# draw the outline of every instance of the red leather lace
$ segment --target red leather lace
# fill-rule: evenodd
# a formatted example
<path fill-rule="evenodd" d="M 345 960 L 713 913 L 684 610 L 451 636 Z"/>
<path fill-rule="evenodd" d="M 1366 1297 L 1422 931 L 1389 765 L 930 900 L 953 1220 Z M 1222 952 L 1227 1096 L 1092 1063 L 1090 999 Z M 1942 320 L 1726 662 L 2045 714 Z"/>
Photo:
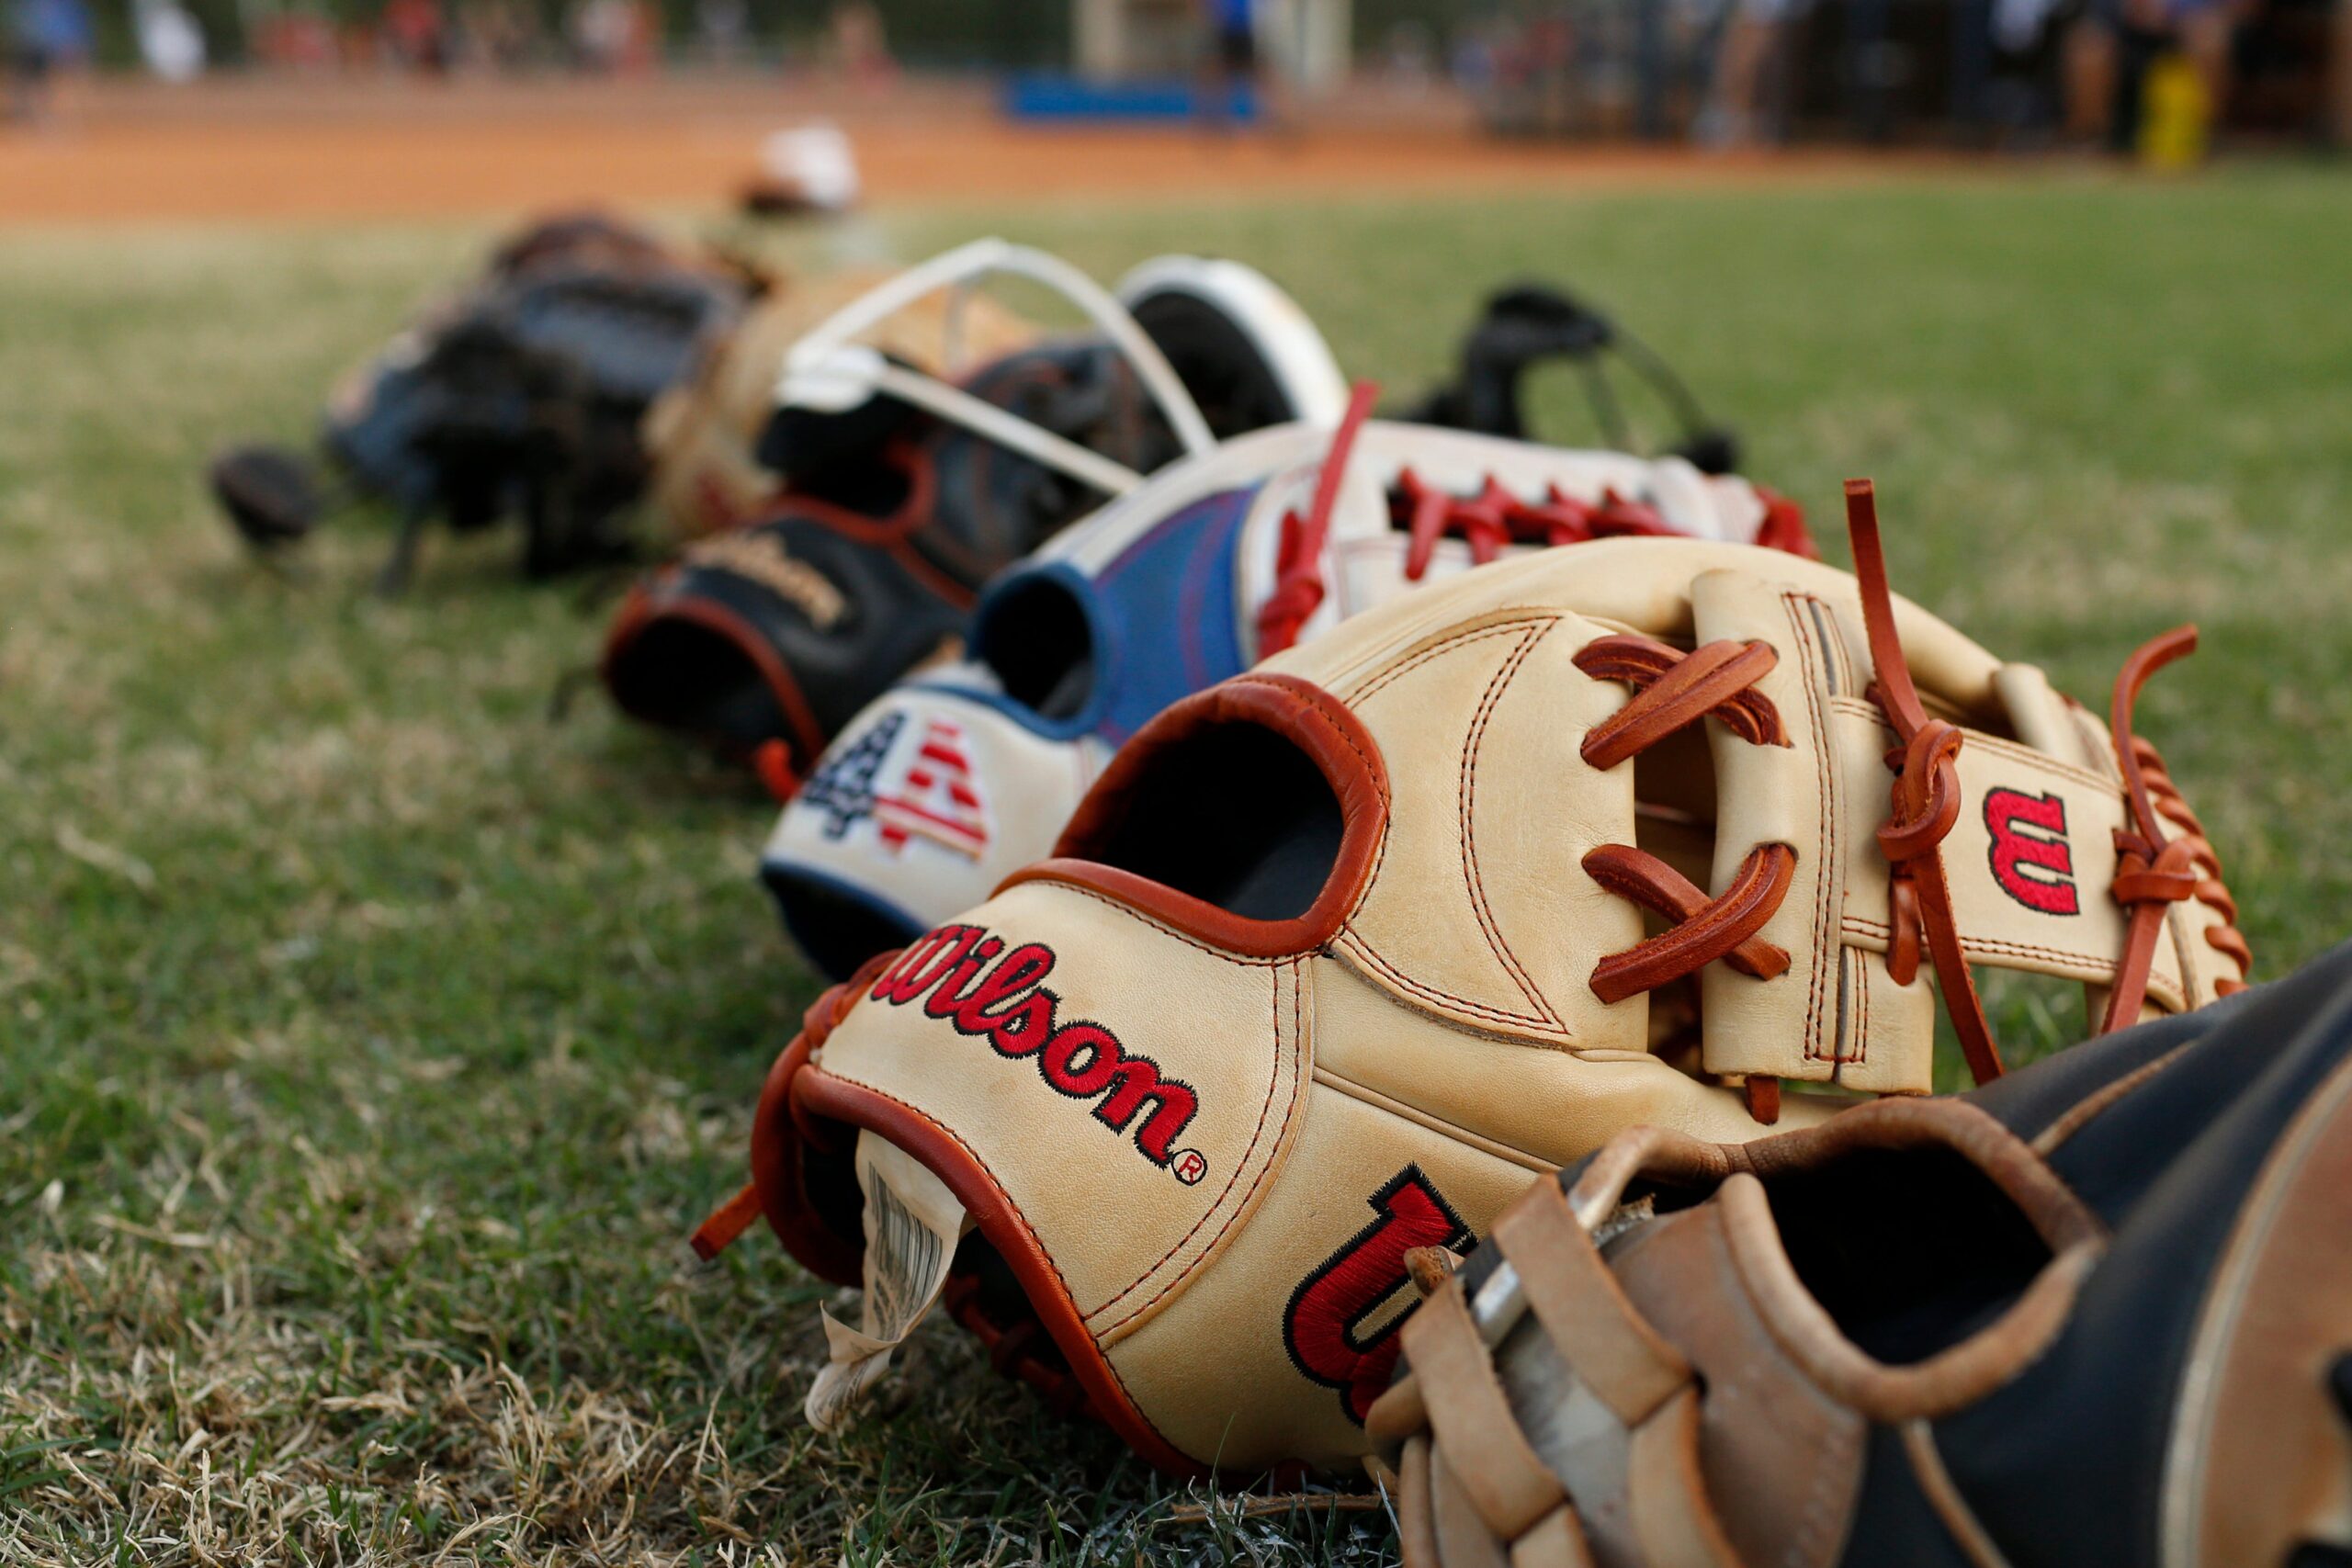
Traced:
<path fill-rule="evenodd" d="M 1787 970 L 1789 953 L 1757 934 L 1780 908 L 1792 884 L 1796 854 L 1787 844 L 1769 843 L 1752 848 L 1724 892 L 1712 899 L 1674 868 L 1649 852 L 1623 843 L 1600 846 L 1583 858 L 1582 868 L 1602 886 L 1673 922 L 1667 930 L 1599 961 L 1589 984 L 1602 1002 L 1613 1002 L 1683 978 L 1720 958 L 1743 973 L 1768 979 Z M 1634 694 L 1623 708 L 1588 731 L 1579 750 L 1584 762 L 1599 770 L 1613 767 L 1704 717 L 1714 716 L 1736 737 L 1752 745 L 1790 745 L 1778 708 L 1753 685 L 1776 666 L 1778 655 L 1769 643 L 1717 641 L 1683 653 L 1642 636 L 1618 635 L 1597 638 L 1577 652 L 1573 662 L 1589 677 L 1633 685 Z M 1752 1116 L 1768 1125 L 1779 1117 L 1778 1081 L 1754 1074 L 1745 1086 Z"/>
<path fill-rule="evenodd" d="M 1490 563 L 1510 545 L 1557 546 L 1622 536 L 1680 536 L 1657 509 L 1609 490 L 1599 503 L 1585 502 L 1550 485 L 1541 501 L 1527 501 L 1488 475 L 1475 494 L 1464 496 L 1430 484 L 1408 467 L 1400 473 L 1389 496 L 1392 522 L 1408 535 L 1404 577 L 1418 582 L 1427 574 L 1442 537 L 1464 539 L 1476 564 Z M 1309 512 L 1304 519 L 1294 512 L 1283 518 L 1275 587 L 1258 615 L 1261 657 L 1287 649 L 1327 595 L 1320 563 L 1340 481 L 1357 434 L 1370 414 L 1376 389 L 1360 384 L 1326 460 Z M 1811 558 L 1818 555 L 1799 507 L 1783 497 L 1756 487 L 1767 512 L 1755 542 Z"/>
<path fill-rule="evenodd" d="M 1956 766 L 1962 738 L 1956 727 L 1927 716 L 1913 686 L 1895 626 L 1871 482 L 1854 479 L 1846 486 L 1849 527 L 1877 682 L 1871 692 L 1903 744 L 1888 757 L 1894 771 L 1893 816 L 1877 835 L 1893 870 L 1890 973 L 1904 985 L 1916 971 L 1922 937 L 1936 970 L 1939 995 L 1978 1084 L 2001 1075 L 2000 1058 L 1962 951 L 1939 849 L 1961 807 Z M 2183 626 L 2141 646 L 2118 675 L 2110 708 L 2112 738 L 2136 829 L 2116 834 L 2119 863 L 2111 894 L 2129 912 L 2126 936 L 2099 1033 L 2137 1021 L 2166 907 L 2193 897 L 2222 914 L 2224 925 L 2208 930 L 2207 943 L 2247 969 L 2252 954 L 2234 925 L 2235 906 L 2220 881 L 2220 863 L 2194 815 L 2180 798 L 2152 744 L 2132 734 L 2133 705 L 2153 672 L 2195 649 L 2196 629 Z M 2241 979 L 2216 983 L 2222 995 L 2244 987 Z M 2167 840 L 2166 818 L 2188 836 Z"/>
<path fill-rule="evenodd" d="M 770 739 L 755 748 L 752 759 L 755 773 L 775 801 L 786 805 L 796 796 L 804 782 L 793 768 L 791 748 L 782 739 Z"/>
<path fill-rule="evenodd" d="M 1849 530 L 1876 682 L 1870 692 L 1899 739 L 1889 754 L 1892 812 L 1876 837 L 1891 867 L 1889 972 L 1899 985 L 1915 979 L 1923 946 L 1936 967 L 1939 992 L 1979 1084 L 2001 1074 L 2001 1062 L 1960 941 L 1940 847 L 1959 818 L 1961 728 L 1925 711 L 1897 633 L 1871 483 L 1858 479 L 1846 486 Z M 2151 673 L 2194 649 L 2195 631 L 2185 627 L 2142 647 L 2119 675 L 2111 715 L 2119 763 L 2127 784 L 2136 830 L 2116 834 L 2119 864 L 2112 893 L 2132 917 L 2102 1031 L 2136 1021 L 2166 907 L 2193 897 L 2221 914 L 2224 924 L 2208 929 L 2205 941 L 2245 969 L 2251 959 L 2212 848 L 2149 743 L 2131 734 L 2132 702 Z M 1589 984 L 1608 1003 L 1683 978 L 1716 960 L 1766 979 L 1786 970 L 1790 955 L 1758 935 L 1789 891 L 1795 861 L 1792 848 L 1773 842 L 1751 849 L 1724 893 L 1711 898 L 1657 856 L 1627 845 L 1604 845 L 1585 857 L 1582 866 L 1602 886 L 1673 922 L 1667 930 L 1599 961 Z M 1590 677 L 1630 683 L 1635 694 L 1615 715 L 1589 731 L 1580 749 L 1588 766 L 1611 768 L 1710 716 L 1747 744 L 1788 745 L 1778 710 L 1754 686 L 1778 661 L 1770 644 L 1715 641 L 1684 654 L 1645 637 L 1613 636 L 1594 639 L 1574 660 Z M 1767 1123 L 1778 1116 L 1778 1080 L 1752 1076 L 1746 1086 L 1752 1114 Z M 2218 983 L 2222 995 L 2243 987 L 2243 980 Z"/>
<path fill-rule="evenodd" d="M 2251 969 L 2251 949 L 2235 926 L 2236 906 L 2222 882 L 2222 865 L 2199 820 L 2177 792 L 2154 744 L 2132 734 L 2132 711 L 2140 691 L 2153 672 L 2195 650 L 2197 629 L 2187 626 L 2152 640 L 2135 651 L 2120 673 L 2111 701 L 2110 722 L 2136 829 L 2115 833 L 2120 863 L 2112 885 L 2113 897 L 2130 912 L 2129 936 L 2102 1023 L 2102 1032 L 2135 1023 L 2143 1005 L 2155 943 L 2168 905 L 2194 897 L 2218 912 L 2224 923 L 2205 929 L 2205 942 L 2237 963 L 2242 975 Z M 2244 980 L 2222 979 L 2215 989 L 2223 996 L 2244 987 Z M 2166 821 L 2187 836 L 2168 838 Z"/>
<path fill-rule="evenodd" d="M 1320 471 L 1309 513 L 1304 520 L 1294 511 L 1283 519 L 1276 586 L 1258 613 L 1259 653 L 1262 659 L 1294 647 L 1299 631 L 1327 595 L 1318 565 L 1352 447 L 1378 397 L 1376 384 L 1358 382 Z"/>

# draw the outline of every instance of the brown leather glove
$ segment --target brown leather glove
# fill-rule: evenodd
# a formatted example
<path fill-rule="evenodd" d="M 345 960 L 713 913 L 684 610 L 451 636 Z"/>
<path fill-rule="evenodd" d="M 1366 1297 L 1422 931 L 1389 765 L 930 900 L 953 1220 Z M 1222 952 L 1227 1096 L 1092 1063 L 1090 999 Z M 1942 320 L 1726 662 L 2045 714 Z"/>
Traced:
<path fill-rule="evenodd" d="M 2352 967 L 2345 949 L 2295 978 L 2216 1010 L 2106 1037 L 1962 1099 L 1878 1101 L 1812 1129 L 1728 1147 L 1639 1128 L 1511 1204 L 1469 1264 L 1417 1310 L 1402 1329 L 1408 1371 L 1374 1407 L 1369 1427 L 1391 1464 L 1408 1568 L 1597 1564 L 1600 1568 L 2097 1563 L 2120 1568 L 2321 1568 L 2352 1559 Z"/>

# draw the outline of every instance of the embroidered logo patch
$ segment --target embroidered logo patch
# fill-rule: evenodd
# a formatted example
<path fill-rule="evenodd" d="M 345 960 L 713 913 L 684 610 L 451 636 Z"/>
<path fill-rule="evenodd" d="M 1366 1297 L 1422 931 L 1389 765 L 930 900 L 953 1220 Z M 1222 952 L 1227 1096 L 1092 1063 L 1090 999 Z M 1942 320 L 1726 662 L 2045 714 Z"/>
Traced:
<path fill-rule="evenodd" d="M 2044 914 L 2072 917 L 2079 912 L 2079 895 L 2075 880 L 2063 798 L 2055 795 L 2035 795 L 1998 787 L 1986 793 L 1984 819 L 1991 838 L 1989 863 L 1993 877 L 2006 894 L 2025 907 Z"/>
<path fill-rule="evenodd" d="M 1193 1088 L 1163 1075 L 1154 1059 L 1131 1051 L 1111 1030 L 1094 1021 L 1061 1020 L 1059 994 L 1042 984 L 1058 961 L 1053 951 L 1040 943 L 1013 944 L 974 925 L 950 925 L 934 931 L 913 943 L 879 976 L 869 992 L 870 998 L 897 1008 L 920 1004 L 928 1017 L 947 1021 L 961 1035 L 985 1041 L 1001 1058 L 1031 1058 L 1046 1085 L 1067 1099 L 1093 1102 L 1092 1118 L 1118 1134 L 1132 1130 L 1132 1144 L 1148 1158 L 1190 1186 L 1207 1176 L 1208 1161 L 1197 1149 L 1179 1149 L 1174 1143 L 1199 1110 Z"/>
<path fill-rule="evenodd" d="M 849 605 L 842 591 L 814 567 L 792 556 L 778 535 L 765 530 L 732 530 L 711 535 L 688 547 L 683 558 L 689 567 L 722 570 L 757 584 L 795 608 L 819 631 L 830 631 L 845 618 Z"/>
<path fill-rule="evenodd" d="M 838 841 L 856 821 L 873 819 L 880 844 L 896 856 L 919 838 L 974 862 L 986 851 L 992 833 L 989 814 L 964 731 L 949 719 L 928 718 L 907 748 L 899 745 L 909 728 L 907 712 L 893 709 L 837 754 L 829 756 L 809 777 L 798 798 L 805 806 L 826 814 L 825 836 Z"/>
<path fill-rule="evenodd" d="M 1388 1387 L 1400 1349 L 1397 1334 L 1407 1308 L 1375 1322 L 1376 1314 L 1408 1285 L 1407 1253 L 1428 1246 L 1464 1251 L 1472 1232 L 1416 1165 L 1408 1165 L 1368 1199 L 1377 1217 L 1308 1274 L 1291 1295 L 1283 1319 L 1284 1346 L 1294 1364 L 1313 1382 L 1339 1392 L 1342 1406 L 1351 1420 L 1361 1427 L 1375 1399 Z"/>

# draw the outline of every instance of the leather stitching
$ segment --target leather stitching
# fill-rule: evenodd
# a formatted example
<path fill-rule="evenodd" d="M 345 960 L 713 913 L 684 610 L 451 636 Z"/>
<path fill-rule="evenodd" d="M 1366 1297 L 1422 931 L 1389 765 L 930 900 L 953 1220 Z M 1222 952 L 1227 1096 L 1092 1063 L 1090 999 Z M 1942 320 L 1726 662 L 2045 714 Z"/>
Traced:
<path fill-rule="evenodd" d="M 1306 706 L 1358 760 L 1367 775 L 1380 782 L 1383 803 L 1389 799 L 1383 771 L 1354 739 L 1333 705 L 1333 699 L 1317 685 L 1300 678 L 1277 679 L 1271 675 L 1246 675 L 1237 678 L 1237 682 L 1273 690 Z"/>
<path fill-rule="evenodd" d="M 2115 962 L 2112 955 L 1995 938 L 1966 935 L 1962 937 L 1963 945 L 1972 952 L 1995 953 L 2071 963 L 2110 973 Z M 1849 914 L 1840 922 L 1845 932 L 1885 941 L 1893 936 L 1890 925 L 1866 917 Z"/>
<path fill-rule="evenodd" d="M 2111 794 L 2118 787 L 2118 779 L 2075 764 L 2050 753 L 2039 751 L 2016 741 L 1962 726 L 1967 750 L 1991 752 L 2044 775 L 2053 775 L 2101 794 Z M 1832 696 L 1828 705 L 1842 715 L 1867 719 L 1893 734 L 1881 711 L 1863 700 Z"/>
<path fill-rule="evenodd" d="M 1473 814 L 1476 784 L 1476 760 L 1486 729 L 1505 689 L 1549 627 L 1526 637 L 1508 658 L 1484 696 L 1464 745 L 1460 780 L 1459 837 L 1464 868 L 1474 912 L 1488 943 L 1543 1021 L 1566 1032 L 1566 1025 L 1548 1004 L 1529 971 L 1510 947 L 1493 915 L 1483 885 L 1473 835 Z"/>
<path fill-rule="evenodd" d="M 1564 1043 L 1568 1037 L 1562 1022 L 1547 1013 L 1519 1013 L 1461 998 L 1410 977 L 1372 948 L 1367 938 L 1353 926 L 1353 911 L 1339 934 L 1340 943 L 1375 974 L 1414 996 L 1444 1007 L 1452 1007 L 1492 1021 L 1555 1032 Z M 1352 690 L 1347 701 L 1359 705 L 1406 672 L 1471 642 L 1492 637 L 1523 635 L 1532 625 L 1542 628 L 1528 642 L 1529 648 L 1563 617 L 1555 614 L 1521 613 L 1501 621 L 1488 623 L 1446 637 L 1403 659 Z M 1379 882 L 1393 824 L 1385 822 L 1366 882 L 1367 897 Z"/>
<path fill-rule="evenodd" d="M 1561 618 L 1558 615 L 1543 615 L 1530 612 L 1501 622 L 1491 622 L 1454 634 L 1424 648 L 1384 670 L 1350 693 L 1347 701 L 1358 706 L 1405 674 L 1470 642 L 1520 632 L 1532 624 L 1541 623 L 1547 629 Z"/>
<path fill-rule="evenodd" d="M 1313 1070 L 1313 1077 L 1327 1088 L 1382 1113 L 1429 1130 L 1453 1133 L 1462 1145 L 1491 1158 L 1502 1159 L 1538 1173 L 1551 1173 L 1561 1168 L 1556 1161 L 1518 1146 L 1394 1096 L 1319 1063 Z"/>
<path fill-rule="evenodd" d="M 1451 995 L 1415 979 L 1395 967 L 1364 942 L 1360 932 L 1343 931 L 1340 943 L 1344 951 L 1375 974 L 1408 993 L 1437 1007 L 1454 1009 L 1497 1023 L 1556 1031 L 1563 1043 L 1568 1039 L 1564 1027 L 1535 1015 L 1516 1013 Z"/>
<path fill-rule="evenodd" d="M 1825 1053 L 1821 1041 L 1826 960 L 1835 951 L 1831 931 L 1836 821 L 1838 809 L 1834 742 L 1818 688 L 1819 665 L 1826 654 L 1807 633 L 1809 595 L 1784 592 L 1781 599 L 1799 656 L 1795 674 L 1803 688 L 1815 748 L 1817 812 L 1813 926 L 1815 943 L 1807 980 L 1807 1000 L 1801 1056 L 1804 1062 L 1837 1059 L 1835 1041 Z"/>
<path fill-rule="evenodd" d="M 1298 961 L 1300 954 L 1289 954 L 1261 958 L 1242 955 L 1211 945 L 1139 908 L 1080 883 L 1055 881 L 1048 886 L 1083 896 L 1131 918 L 1199 952 L 1241 967 L 1273 967 Z"/>
<path fill-rule="evenodd" d="M 1275 1074 L 1271 1076 L 1256 1125 L 1236 1171 L 1205 1215 L 1133 1281 L 1086 1315 L 1089 1324 L 1139 1287 L 1192 1242 L 1220 1207 L 1249 1164 L 1266 1131 L 1266 1120 L 1280 1076 L 1280 1053 L 1282 1049 L 1282 975 L 1276 974 L 1272 989 L 1273 1037 L 1277 1052 Z M 1190 1277 L 1250 1206 L 1254 1195 L 1271 1175 L 1277 1162 L 1270 1158 L 1260 1168 L 1250 1187 L 1203 1249 L 1202 1257 L 1186 1265 L 1151 1296 L 1118 1320 L 1094 1331 L 1098 1340 L 1142 1316 Z M 1298 961 L 1290 961 L 1294 1014 L 1291 1053 L 1299 1059 L 1295 1071 L 1290 1105 L 1295 1109 L 1307 1077 L 1304 1056 Z"/>

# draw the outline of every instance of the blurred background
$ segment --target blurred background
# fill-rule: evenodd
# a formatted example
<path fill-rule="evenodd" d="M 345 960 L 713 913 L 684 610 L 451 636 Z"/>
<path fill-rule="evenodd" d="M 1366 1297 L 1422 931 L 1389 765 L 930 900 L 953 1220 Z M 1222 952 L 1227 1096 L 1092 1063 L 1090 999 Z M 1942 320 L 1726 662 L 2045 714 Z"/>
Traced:
<path fill-rule="evenodd" d="M 130 209 L 322 210 L 576 197 L 690 198 L 725 129 L 782 116 L 831 116 L 870 136 L 874 186 L 882 196 L 969 191 L 973 170 L 993 167 L 1012 189 L 1039 173 L 1079 185 L 1135 177 L 1133 136 L 1115 177 L 1102 169 L 1100 131 L 1189 120 L 1319 134 L 1317 170 L 1378 164 L 1383 152 L 1451 156 L 1455 174 L 1573 148 L 2104 152 L 2177 167 L 2219 148 L 2297 151 L 2342 145 L 2352 132 L 2352 23 L 2343 0 L 4 0 L 11 130 L 0 142 L 0 212 L 98 215 Z M 1069 131 L 1052 156 L 1024 164 L 1008 127 Z M 26 130 L 82 131 L 66 145 L 27 141 Z M 368 159 L 368 189 L 335 172 Z M 286 145 L 297 125 L 320 129 L 304 147 Z"/>

